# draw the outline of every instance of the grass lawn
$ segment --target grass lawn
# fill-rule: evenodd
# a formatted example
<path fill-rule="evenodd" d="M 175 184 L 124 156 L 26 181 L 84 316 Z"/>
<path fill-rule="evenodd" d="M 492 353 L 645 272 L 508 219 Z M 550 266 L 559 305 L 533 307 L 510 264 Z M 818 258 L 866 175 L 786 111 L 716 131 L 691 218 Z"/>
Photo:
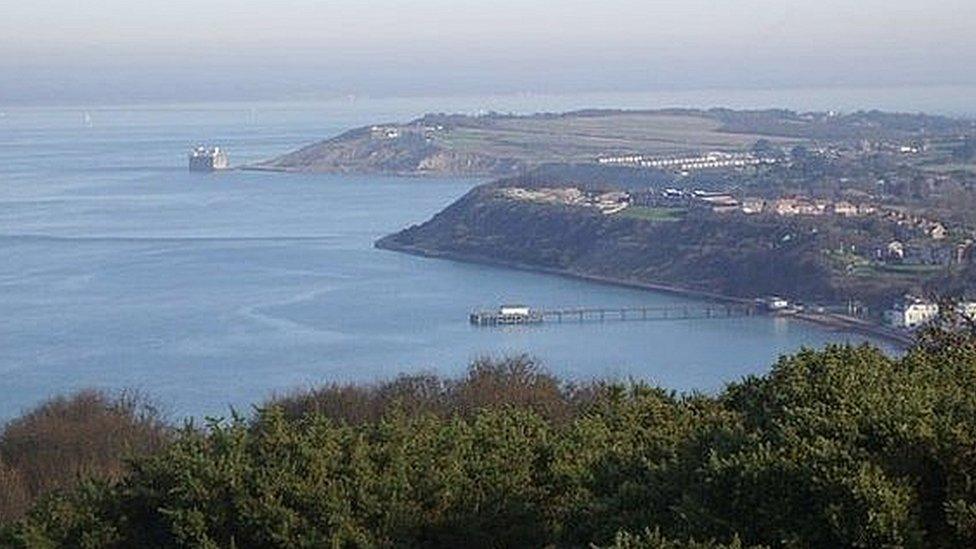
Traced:
<path fill-rule="evenodd" d="M 681 220 L 688 211 L 683 208 L 653 207 L 631 206 L 616 214 L 623 217 L 627 217 L 645 220 L 661 222 L 671 222 Z"/>
<path fill-rule="evenodd" d="M 872 265 L 856 266 L 852 274 L 863 277 L 884 277 L 913 278 L 924 277 L 944 271 L 945 267 L 938 265 Z"/>
<path fill-rule="evenodd" d="M 948 163 L 944 164 L 937 164 L 923 165 L 922 168 L 927 171 L 939 173 L 947 173 L 957 171 L 962 171 L 972 173 L 976 173 L 976 163 Z"/>
<path fill-rule="evenodd" d="M 597 116 L 566 116 L 551 118 L 532 118 L 502 119 L 483 126 L 466 126 L 458 127 L 438 138 L 441 144 L 453 150 L 509 157 L 536 162 L 545 161 L 591 161 L 599 155 L 611 152 L 632 152 L 646 154 L 674 154 L 708 150 L 741 150 L 750 146 L 762 136 L 721 132 L 719 121 L 698 115 L 671 115 L 656 113 L 611 113 Z M 801 140 L 775 137 L 765 137 L 777 143 L 790 144 Z"/>

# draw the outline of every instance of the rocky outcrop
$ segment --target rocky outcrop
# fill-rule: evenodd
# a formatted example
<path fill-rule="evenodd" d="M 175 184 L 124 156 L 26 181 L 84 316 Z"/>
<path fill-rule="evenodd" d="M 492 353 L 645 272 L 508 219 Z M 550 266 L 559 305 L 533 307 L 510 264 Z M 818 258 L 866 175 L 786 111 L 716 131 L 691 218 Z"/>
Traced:
<path fill-rule="evenodd" d="M 410 175 L 473 176 L 500 176 L 514 173 L 519 165 L 515 160 L 476 153 L 464 153 L 451 150 L 425 137 L 422 132 L 409 127 L 397 128 L 397 137 L 388 137 L 368 128 L 358 129 L 257 165 L 256 168 L 289 171 L 302 171 L 336 173 L 376 173 Z"/>

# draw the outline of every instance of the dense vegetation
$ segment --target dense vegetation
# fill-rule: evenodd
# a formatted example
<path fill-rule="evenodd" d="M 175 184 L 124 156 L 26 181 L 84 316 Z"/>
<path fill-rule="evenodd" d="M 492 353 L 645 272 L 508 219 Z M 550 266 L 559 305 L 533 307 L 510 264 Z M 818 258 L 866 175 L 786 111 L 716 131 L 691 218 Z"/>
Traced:
<path fill-rule="evenodd" d="M 580 386 L 561 383 L 527 358 L 477 362 L 463 379 L 447 380 L 432 376 L 406 377 L 375 386 L 332 386 L 274 399 L 248 417 L 237 416 L 165 432 L 165 442 L 148 452 L 129 452 L 123 471 L 89 468 L 92 477 L 68 489 L 48 491 L 25 515 L 6 507 L 6 526 L 0 528 L 0 545 L 14 547 L 87 546 L 311 547 L 349 545 L 500 546 L 739 547 L 972 547 L 976 542 L 976 341 L 971 335 L 933 330 L 902 358 L 892 358 L 871 347 L 836 346 L 782 358 L 766 376 L 745 379 L 714 395 L 678 395 L 641 384 L 592 383 Z M 31 447 L 37 455 L 58 454 L 65 468 L 78 471 L 91 454 L 75 443 L 74 428 L 87 432 L 93 448 L 146 448 L 158 441 L 156 429 L 133 431 L 142 421 L 110 401 L 88 397 L 56 401 L 8 425 L 0 443 L 0 457 L 8 461 L 27 431 L 53 433 Z M 124 430 L 104 417 L 127 418 Z M 93 401 L 100 412 L 77 414 Z M 15 471 L 29 466 L 29 459 L 12 464 Z"/>
<path fill-rule="evenodd" d="M 162 419 L 158 411 L 142 396 L 126 392 L 112 398 L 102 393 L 85 390 L 68 397 L 57 397 L 7 424 L 0 433 L 0 522 L 21 516 L 40 495 L 60 489 L 76 487 L 80 478 L 91 477 L 108 480 L 120 479 L 126 470 L 125 458 L 144 455 L 161 449 L 171 430 Z"/>

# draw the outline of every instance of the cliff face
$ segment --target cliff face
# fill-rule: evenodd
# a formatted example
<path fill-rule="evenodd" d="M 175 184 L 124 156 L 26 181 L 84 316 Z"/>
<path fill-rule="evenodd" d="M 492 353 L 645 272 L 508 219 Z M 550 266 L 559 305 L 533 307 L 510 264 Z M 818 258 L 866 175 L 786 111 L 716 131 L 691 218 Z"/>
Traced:
<path fill-rule="evenodd" d="M 477 188 L 426 222 L 379 240 L 378 247 L 480 261 L 507 263 L 639 283 L 668 285 L 747 298 L 773 293 L 819 300 L 837 299 L 838 290 L 832 285 L 830 268 L 822 261 L 816 234 L 764 220 L 736 216 L 720 218 L 708 213 L 691 213 L 680 221 L 661 222 L 604 214 L 589 208 L 534 203 L 502 198 L 494 187 L 486 186 Z M 793 235 L 784 242 L 784 234 Z"/>

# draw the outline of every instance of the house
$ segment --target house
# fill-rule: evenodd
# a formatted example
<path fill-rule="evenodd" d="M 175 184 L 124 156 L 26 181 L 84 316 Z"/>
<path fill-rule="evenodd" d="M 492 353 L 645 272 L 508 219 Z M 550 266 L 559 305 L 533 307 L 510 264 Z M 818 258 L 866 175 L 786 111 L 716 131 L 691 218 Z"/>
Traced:
<path fill-rule="evenodd" d="M 884 258 L 887 260 L 903 260 L 905 256 L 905 248 L 903 243 L 897 240 L 895 240 L 888 243 L 884 251 Z"/>
<path fill-rule="evenodd" d="M 916 297 L 907 295 L 895 303 L 892 308 L 883 313 L 885 324 L 897 328 L 913 329 L 926 324 L 937 318 L 939 313 L 939 307 L 936 303 Z"/>
<path fill-rule="evenodd" d="M 400 129 L 396 127 L 378 126 L 373 126 L 370 128 L 371 132 L 371 137 L 374 139 L 396 139 L 400 137 Z"/>
<path fill-rule="evenodd" d="M 826 213 L 830 204 L 830 202 L 826 200 L 811 200 L 812 210 L 811 215 L 822 215 Z"/>
<path fill-rule="evenodd" d="M 628 207 L 630 203 L 630 197 L 628 193 L 624 192 L 609 192 L 598 195 L 593 201 L 593 206 L 600 210 L 604 215 L 611 215 L 620 212 Z"/>
<path fill-rule="evenodd" d="M 795 207 L 797 215 L 817 215 L 817 207 L 814 203 L 804 200 L 798 200 Z"/>
<path fill-rule="evenodd" d="M 732 195 L 725 193 L 716 193 L 701 191 L 695 191 L 696 199 L 711 209 L 714 213 L 730 213 L 739 209 L 739 202 Z"/>
<path fill-rule="evenodd" d="M 860 216 L 866 216 L 871 215 L 877 212 L 877 208 L 870 204 L 859 204 L 857 207 L 857 214 Z"/>
<path fill-rule="evenodd" d="M 762 213 L 766 202 L 760 198 L 746 198 L 742 200 L 741 208 L 742 212 L 749 215 Z"/>
<path fill-rule="evenodd" d="M 798 214 L 797 200 L 790 198 L 782 198 L 773 202 L 772 209 L 775 214 L 781 216 L 790 216 Z"/>
<path fill-rule="evenodd" d="M 819 200 L 810 201 L 808 200 L 797 200 L 795 203 L 795 212 L 799 215 L 816 216 L 823 215 L 827 208 L 827 202 Z"/>
<path fill-rule="evenodd" d="M 953 262 L 956 264 L 965 264 L 971 262 L 973 253 L 973 240 L 968 239 L 958 244 L 954 247 Z"/>
<path fill-rule="evenodd" d="M 957 312 L 962 316 L 971 321 L 976 321 L 976 302 L 972 301 L 963 301 L 957 304 Z"/>
<path fill-rule="evenodd" d="M 849 202 L 843 201 L 839 201 L 833 204 L 833 214 L 841 216 L 850 217 L 858 215 L 858 208 Z"/>
<path fill-rule="evenodd" d="M 938 222 L 934 222 L 926 226 L 925 231 L 926 235 L 935 240 L 940 240 L 946 238 L 948 232 L 944 225 Z"/>

